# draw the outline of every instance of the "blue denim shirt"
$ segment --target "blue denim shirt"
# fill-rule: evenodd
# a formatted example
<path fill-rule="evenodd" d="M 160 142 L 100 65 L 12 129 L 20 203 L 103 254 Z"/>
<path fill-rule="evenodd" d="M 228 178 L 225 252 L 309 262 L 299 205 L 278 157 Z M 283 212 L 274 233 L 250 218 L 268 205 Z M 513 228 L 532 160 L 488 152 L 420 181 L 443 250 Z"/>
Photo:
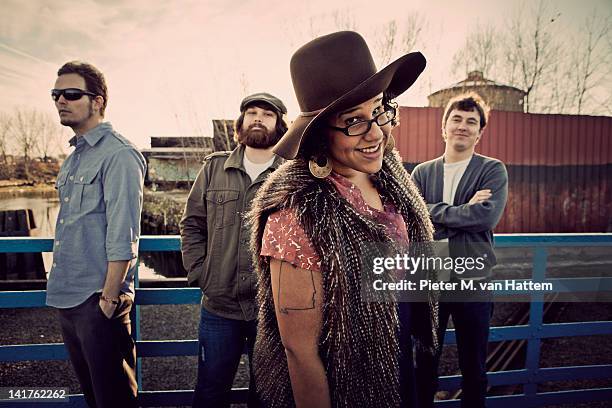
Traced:
<path fill-rule="evenodd" d="M 79 305 L 94 293 L 102 290 L 106 279 L 108 261 L 133 260 L 120 291 L 134 297 L 134 278 L 140 231 L 140 219 L 143 197 L 143 184 L 146 165 L 144 158 L 132 143 L 113 130 L 111 123 L 105 122 L 79 137 L 73 137 L 69 143 L 76 148 L 61 166 L 56 183 L 59 194 L 60 206 L 56 227 L 53 255 L 53 265 L 48 277 L 47 290 L 47 305 L 60 308 L 67 308 Z"/>

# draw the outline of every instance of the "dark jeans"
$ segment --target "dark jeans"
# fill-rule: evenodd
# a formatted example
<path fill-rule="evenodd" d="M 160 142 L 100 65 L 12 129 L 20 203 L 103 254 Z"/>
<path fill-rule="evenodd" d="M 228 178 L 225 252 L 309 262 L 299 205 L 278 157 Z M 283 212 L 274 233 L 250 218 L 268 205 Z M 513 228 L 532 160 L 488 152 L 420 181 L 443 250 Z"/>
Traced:
<path fill-rule="evenodd" d="M 487 387 L 486 364 L 490 318 L 493 310 L 493 302 L 440 302 L 439 321 L 440 325 L 440 338 L 442 342 L 449 318 L 452 314 L 456 335 L 460 370 L 462 374 L 462 388 L 461 407 L 466 408 L 474 408 L 485 407 L 485 400 Z M 440 352 L 435 356 L 420 353 L 416 354 L 416 381 L 418 390 L 419 408 L 433 407 L 434 396 L 438 386 L 438 366 L 442 348 L 440 348 Z"/>
<path fill-rule="evenodd" d="M 120 294 L 120 302 L 111 320 L 105 316 L 99 306 L 99 294 L 95 293 L 82 304 L 72 308 L 59 309 L 59 318 L 64 341 L 87 403 L 91 407 L 137 407 L 137 385 L 135 371 L 136 355 L 135 344 L 131 336 L 130 313 L 133 300 L 126 294 Z"/>
<path fill-rule="evenodd" d="M 400 395 L 401 399 L 400 408 L 417 408 L 417 393 L 415 377 L 415 370 L 413 358 L 413 345 L 411 333 L 412 315 L 412 303 L 402 302 L 398 304 L 398 312 L 400 323 L 399 341 L 400 347 L 399 367 L 400 371 Z"/>
<path fill-rule="evenodd" d="M 252 358 L 257 326 L 256 321 L 244 321 L 225 318 L 212 314 L 202 307 L 199 334 L 198 376 L 194 394 L 193 407 L 207 408 L 212 407 L 230 407 L 230 392 L 235 374 L 243 351 L 246 345 L 249 358 L 250 376 L 248 407 L 257 407 L 256 393 L 253 380 L 252 367 Z"/>

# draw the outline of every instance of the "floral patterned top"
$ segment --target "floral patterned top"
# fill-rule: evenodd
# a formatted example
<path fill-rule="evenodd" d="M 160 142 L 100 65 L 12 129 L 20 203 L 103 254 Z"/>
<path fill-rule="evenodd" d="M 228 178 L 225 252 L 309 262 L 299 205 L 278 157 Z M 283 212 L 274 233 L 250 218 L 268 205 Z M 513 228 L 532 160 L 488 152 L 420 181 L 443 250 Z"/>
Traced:
<path fill-rule="evenodd" d="M 290 263 L 299 268 L 314 271 L 320 271 L 321 262 L 304 230 L 300 224 L 294 210 L 290 209 L 283 209 L 270 215 L 266 224 L 262 240 L 261 256 L 267 256 Z M 361 213 L 370 216 L 380 223 L 384 225 L 391 239 L 404 245 L 408 245 L 408 235 L 404 219 L 396 210 L 395 205 L 387 202 L 382 196 L 384 209 L 380 211 L 368 205 L 363 198 L 358 187 L 345 177 L 333 172 L 329 177 L 340 194 L 355 208 Z"/>

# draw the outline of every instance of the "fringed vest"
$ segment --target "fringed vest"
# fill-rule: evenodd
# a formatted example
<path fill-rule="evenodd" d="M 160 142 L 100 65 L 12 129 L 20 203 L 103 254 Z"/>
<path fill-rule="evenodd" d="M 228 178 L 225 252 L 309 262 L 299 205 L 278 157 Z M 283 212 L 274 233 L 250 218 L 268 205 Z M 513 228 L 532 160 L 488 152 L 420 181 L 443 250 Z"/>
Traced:
<path fill-rule="evenodd" d="M 320 259 L 323 291 L 322 324 L 319 340 L 319 354 L 325 368 L 333 407 L 399 407 L 398 327 L 397 304 L 390 302 L 365 302 L 361 295 L 362 272 L 360 243 L 389 242 L 384 227 L 356 210 L 344 199 L 329 180 L 315 178 L 309 173 L 307 161 L 297 159 L 285 163 L 271 174 L 254 199 L 248 219 L 252 222 L 251 246 L 257 267 L 258 279 L 258 330 L 253 361 L 253 369 L 258 396 L 266 407 L 293 407 L 294 403 L 286 359 L 277 324 L 271 287 L 269 261 L 266 257 L 260 257 L 262 237 L 269 214 L 284 208 L 294 209 L 298 218 Z M 385 155 L 382 169 L 374 178 L 375 185 L 402 215 L 406 224 L 410 242 L 431 241 L 433 229 L 425 203 L 403 167 L 399 155 L 395 152 Z M 437 299 L 432 295 L 429 303 L 415 304 L 416 325 L 415 340 L 418 345 L 437 349 Z"/>

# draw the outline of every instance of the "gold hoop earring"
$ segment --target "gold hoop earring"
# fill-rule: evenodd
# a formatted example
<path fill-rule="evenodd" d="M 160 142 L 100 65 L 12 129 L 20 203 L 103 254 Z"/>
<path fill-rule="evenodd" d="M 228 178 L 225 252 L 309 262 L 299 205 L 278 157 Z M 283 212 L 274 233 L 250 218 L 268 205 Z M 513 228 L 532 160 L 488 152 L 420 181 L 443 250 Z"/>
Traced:
<path fill-rule="evenodd" d="M 394 138 L 392 134 L 389 134 L 386 146 L 385 147 L 384 152 L 385 154 L 392 151 L 395 147 L 395 142 Z"/>
<path fill-rule="evenodd" d="M 309 161 L 309 169 L 311 174 L 315 177 L 321 179 L 325 178 L 331 174 L 332 168 L 330 161 L 326 156 L 320 156 L 316 158 L 312 157 Z"/>

